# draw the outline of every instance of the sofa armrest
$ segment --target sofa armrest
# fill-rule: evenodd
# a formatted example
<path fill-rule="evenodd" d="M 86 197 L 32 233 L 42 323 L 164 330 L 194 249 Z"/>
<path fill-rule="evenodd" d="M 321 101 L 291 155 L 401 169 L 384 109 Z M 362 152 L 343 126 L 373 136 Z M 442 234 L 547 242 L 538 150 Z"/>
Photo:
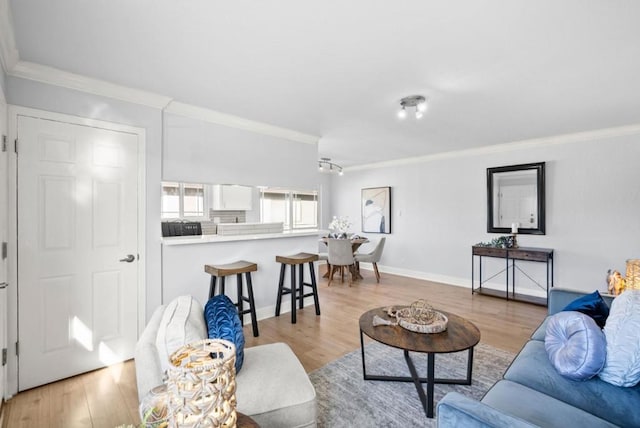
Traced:
<path fill-rule="evenodd" d="M 163 371 L 160 364 L 156 342 L 156 337 L 165 307 L 161 306 L 155 310 L 137 343 L 135 349 L 135 360 L 136 376 L 139 402 L 142 402 L 142 398 L 153 388 L 163 383 Z"/>
<path fill-rule="evenodd" d="M 449 427 L 454 428 L 460 427 L 471 428 L 530 428 L 536 426 L 516 417 L 509 415 L 480 402 L 455 392 L 450 392 L 437 404 L 437 424 L 438 428 L 445 428 Z"/>
<path fill-rule="evenodd" d="M 591 293 L 592 292 L 586 292 L 555 287 L 549 289 L 548 310 L 548 314 L 552 315 L 561 311 L 570 303 L 574 300 Z M 607 295 L 602 295 L 603 299 L 610 307 L 614 297 Z"/>

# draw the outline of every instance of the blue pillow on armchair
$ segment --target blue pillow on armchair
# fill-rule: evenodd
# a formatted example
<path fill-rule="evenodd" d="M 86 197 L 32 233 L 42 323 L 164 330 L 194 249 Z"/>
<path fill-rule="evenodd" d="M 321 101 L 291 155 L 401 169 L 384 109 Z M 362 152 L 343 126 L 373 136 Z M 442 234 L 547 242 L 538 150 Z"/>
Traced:
<path fill-rule="evenodd" d="M 208 338 L 213 339 L 223 339 L 234 343 L 236 347 L 236 360 L 235 364 L 237 374 L 242 367 L 244 356 L 244 346 L 245 342 L 242 325 L 238 316 L 236 307 L 226 295 L 217 295 L 210 299 L 205 306 L 204 313 L 208 331 Z"/>
<path fill-rule="evenodd" d="M 609 308 L 597 290 L 592 293 L 581 297 L 568 304 L 562 311 L 575 311 L 580 312 L 593 318 L 597 325 L 601 328 L 603 328 L 609 315 Z"/>

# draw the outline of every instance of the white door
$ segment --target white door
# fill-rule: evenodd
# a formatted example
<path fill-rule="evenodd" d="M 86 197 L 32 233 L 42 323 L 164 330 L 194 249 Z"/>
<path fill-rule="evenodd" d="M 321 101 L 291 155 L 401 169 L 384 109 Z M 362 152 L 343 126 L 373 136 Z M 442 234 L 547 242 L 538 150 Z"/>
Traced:
<path fill-rule="evenodd" d="M 0 243 L 7 242 L 8 220 L 8 213 L 7 209 L 8 205 L 8 178 L 7 153 L 0 150 Z M 6 285 L 7 278 L 6 259 L 4 255 L 0 255 L 0 349 L 7 349 L 7 294 Z M 0 136 L 7 136 L 7 113 L 6 104 L 0 92 Z M 0 365 L 0 407 L 6 391 L 6 364 Z"/>
<path fill-rule="evenodd" d="M 19 391 L 88 371 L 132 357 L 137 336 L 138 244 L 138 140 L 135 134 L 18 115 L 18 283 Z"/>

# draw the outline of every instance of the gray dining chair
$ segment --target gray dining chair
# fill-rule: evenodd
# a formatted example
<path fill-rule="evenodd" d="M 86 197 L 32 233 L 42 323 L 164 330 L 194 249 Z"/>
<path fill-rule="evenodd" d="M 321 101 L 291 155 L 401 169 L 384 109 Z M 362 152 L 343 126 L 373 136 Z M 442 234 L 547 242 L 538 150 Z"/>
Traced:
<path fill-rule="evenodd" d="M 350 273 L 349 280 L 349 286 L 352 286 L 353 277 L 353 273 L 355 269 L 355 261 L 353 253 L 352 244 L 349 239 L 334 239 L 332 238 L 327 240 L 328 250 L 328 264 L 330 265 L 329 280 L 328 286 L 330 286 L 335 272 L 339 269 L 341 270 L 342 283 L 344 279 L 343 267 L 348 267 Z"/>
<path fill-rule="evenodd" d="M 364 254 L 356 253 L 355 255 L 355 259 L 357 266 L 356 268 L 359 270 L 359 263 L 362 262 L 372 263 L 376 278 L 378 283 L 380 282 L 380 275 L 378 269 L 377 264 L 380 260 L 383 250 L 386 239 L 386 237 L 382 237 L 377 244 L 373 251 Z"/>

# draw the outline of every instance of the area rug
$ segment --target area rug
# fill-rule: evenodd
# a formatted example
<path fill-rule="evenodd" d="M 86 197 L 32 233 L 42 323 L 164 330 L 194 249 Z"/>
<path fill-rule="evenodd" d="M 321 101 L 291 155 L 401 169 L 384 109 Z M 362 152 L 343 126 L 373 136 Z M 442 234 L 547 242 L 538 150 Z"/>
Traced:
<path fill-rule="evenodd" d="M 322 428 L 361 427 L 436 427 L 436 418 L 427 420 L 413 382 L 363 381 L 361 351 L 358 349 L 308 374 L 316 390 L 318 411 L 318 426 Z M 434 385 L 434 406 L 447 392 L 455 391 L 479 400 L 495 382 L 500 379 L 514 357 L 512 353 L 496 349 L 481 343 L 475 347 L 474 356 L 472 385 Z M 367 374 L 410 376 L 402 351 L 376 342 L 365 344 Z M 435 375 L 439 378 L 465 378 L 468 351 L 449 354 L 436 354 L 435 359 Z M 426 377 L 427 360 L 426 355 L 411 352 L 411 356 L 421 377 Z"/>

